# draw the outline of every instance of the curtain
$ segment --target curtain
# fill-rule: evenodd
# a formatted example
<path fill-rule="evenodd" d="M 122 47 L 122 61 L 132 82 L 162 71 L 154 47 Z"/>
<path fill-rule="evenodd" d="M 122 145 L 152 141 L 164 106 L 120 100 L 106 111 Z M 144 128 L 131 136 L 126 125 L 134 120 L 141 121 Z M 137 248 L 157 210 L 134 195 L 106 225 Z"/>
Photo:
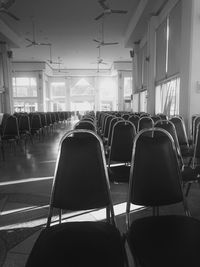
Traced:
<path fill-rule="evenodd" d="M 166 78 L 166 58 L 167 40 L 167 19 L 165 19 L 156 30 L 156 82 L 157 82 Z"/>
<path fill-rule="evenodd" d="M 179 1 L 175 7 L 171 10 L 169 17 L 169 31 L 168 50 L 168 63 L 167 76 L 169 77 L 176 74 L 180 72 L 180 56 L 181 28 L 181 1 Z"/>

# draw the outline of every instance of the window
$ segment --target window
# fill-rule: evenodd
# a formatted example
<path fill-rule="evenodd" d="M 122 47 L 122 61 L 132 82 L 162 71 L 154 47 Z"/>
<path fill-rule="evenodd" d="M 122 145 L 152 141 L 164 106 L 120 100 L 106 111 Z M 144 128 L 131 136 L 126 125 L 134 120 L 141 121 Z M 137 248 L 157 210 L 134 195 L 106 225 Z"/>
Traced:
<path fill-rule="evenodd" d="M 14 100 L 14 111 L 17 112 L 33 112 L 38 111 L 38 106 L 37 102 L 33 101 L 26 101 Z"/>
<path fill-rule="evenodd" d="M 13 96 L 16 97 L 37 97 L 37 82 L 36 78 L 32 77 L 14 77 L 13 80 Z"/>
<path fill-rule="evenodd" d="M 54 98 L 58 98 L 56 97 L 60 98 L 65 97 L 65 83 L 63 82 L 52 82 L 51 84 L 52 96 Z"/>
<path fill-rule="evenodd" d="M 95 93 L 93 86 L 91 86 L 89 82 L 86 79 L 82 78 L 71 88 L 71 96 L 77 96 L 90 95 L 94 95 Z"/>
<path fill-rule="evenodd" d="M 140 112 L 147 112 L 147 90 L 146 90 L 142 92 L 140 92 Z"/>
<path fill-rule="evenodd" d="M 124 77 L 124 99 L 127 100 L 131 100 L 132 90 L 132 77 Z"/>
<path fill-rule="evenodd" d="M 156 113 L 163 113 L 169 116 L 176 115 L 180 114 L 179 113 L 179 103 L 180 83 L 180 78 L 178 77 L 168 81 L 167 81 L 163 83 L 156 86 L 156 100 L 155 98 L 156 104 Z"/>

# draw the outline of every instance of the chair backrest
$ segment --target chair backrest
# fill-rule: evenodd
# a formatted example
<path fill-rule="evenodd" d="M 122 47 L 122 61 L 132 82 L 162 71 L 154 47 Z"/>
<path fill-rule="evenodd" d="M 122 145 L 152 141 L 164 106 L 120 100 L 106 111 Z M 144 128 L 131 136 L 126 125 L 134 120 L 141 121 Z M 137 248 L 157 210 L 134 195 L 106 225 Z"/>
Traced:
<path fill-rule="evenodd" d="M 134 124 L 136 131 L 138 130 L 138 122 L 140 118 L 140 117 L 136 115 L 131 115 L 133 116 L 130 116 L 128 120 Z"/>
<path fill-rule="evenodd" d="M 106 138 L 108 137 L 108 135 L 111 119 L 112 121 L 113 117 L 112 115 L 108 116 L 107 116 L 105 120 L 105 124 L 103 133 L 103 137 Z"/>
<path fill-rule="evenodd" d="M 46 113 L 40 113 L 41 122 L 42 126 L 43 127 L 47 126 L 47 124 Z"/>
<path fill-rule="evenodd" d="M 113 129 L 114 126 L 117 121 L 122 120 L 120 117 L 113 117 L 111 121 L 110 120 L 110 124 L 108 134 L 108 138 L 107 145 L 110 146 L 111 144 L 112 135 Z"/>
<path fill-rule="evenodd" d="M 33 114 L 31 118 L 31 129 L 40 129 L 42 126 L 41 122 L 41 118 L 40 115 L 36 113 L 37 114 Z"/>
<path fill-rule="evenodd" d="M 61 141 L 55 172 L 50 204 L 50 210 L 48 220 L 48 225 L 50 224 L 53 208 L 57 208 L 74 211 L 101 208 L 106 208 L 110 209 L 111 219 L 114 220 L 114 214 L 111 199 L 105 158 L 102 141 L 100 139 L 94 132 L 87 130 L 79 130 L 81 129 L 71 131 L 65 134 Z M 86 137 L 83 137 L 84 133 Z"/>
<path fill-rule="evenodd" d="M 188 141 L 185 125 L 183 119 L 182 119 L 179 117 L 172 117 L 170 120 L 174 125 L 175 126 L 178 139 L 180 147 L 182 145 L 184 145 L 189 146 Z"/>
<path fill-rule="evenodd" d="M 162 119 L 161 118 L 159 115 L 154 115 L 150 117 L 153 119 L 154 123 Z"/>
<path fill-rule="evenodd" d="M 154 122 L 152 118 L 148 116 L 143 116 L 145 117 L 141 117 L 138 122 L 138 133 L 140 130 L 152 128 L 154 126 Z"/>
<path fill-rule="evenodd" d="M 113 128 L 112 136 L 111 141 L 111 145 L 109 155 L 109 164 L 111 160 L 112 161 L 125 162 L 130 162 L 131 158 L 133 142 L 133 140 L 136 134 L 136 131 L 134 126 L 131 122 L 127 121 L 123 121 L 121 120 L 117 122 L 116 122 Z"/>
<path fill-rule="evenodd" d="M 198 162 L 200 158 L 200 121 L 197 125 L 196 130 L 196 137 L 195 141 L 194 152 L 192 162 L 192 166 L 195 167 L 195 165 L 196 165 L 200 162 Z"/>
<path fill-rule="evenodd" d="M 130 203 L 138 205 L 157 207 L 159 206 L 182 202 L 185 204 L 184 198 L 182 190 L 180 169 L 179 167 L 176 150 L 173 139 L 169 133 L 163 129 L 157 128 L 153 128 L 151 129 L 143 130 L 136 135 L 134 142 L 131 166 L 130 176 L 129 193 L 127 207 L 127 213 L 130 213 Z M 151 135 L 147 135 L 146 132 L 151 132 Z"/>
<path fill-rule="evenodd" d="M 7 117 L 3 131 L 3 136 L 14 136 L 19 137 L 19 132 L 18 121 L 16 117 L 11 115 L 8 117 Z"/>
<path fill-rule="evenodd" d="M 23 116 L 20 116 L 19 123 L 19 130 L 20 132 L 24 132 L 25 131 L 30 132 L 30 121 L 29 116 L 25 115 L 21 115 Z"/>
<path fill-rule="evenodd" d="M 198 115 L 194 118 L 192 128 L 192 134 L 193 144 L 195 142 L 196 138 L 196 136 L 197 126 L 200 121 L 200 115 Z"/>
<path fill-rule="evenodd" d="M 49 126 L 52 124 L 51 115 L 48 111 L 46 114 L 46 119 L 48 127 Z"/>
<path fill-rule="evenodd" d="M 181 153 L 180 145 L 179 144 L 177 135 L 175 126 L 174 125 L 171 121 L 167 120 L 161 120 L 157 122 L 156 122 L 154 126 L 157 128 L 160 128 L 165 130 L 172 136 L 176 149 L 179 161 L 180 161 L 181 166 L 183 166 L 184 165 L 183 160 Z"/>
<path fill-rule="evenodd" d="M 82 121 L 77 122 L 74 127 L 74 129 L 85 129 L 89 130 L 96 131 L 95 125 L 90 121 L 82 120 L 84 121 L 80 120 Z"/>
<path fill-rule="evenodd" d="M 130 116 L 129 114 L 123 114 L 122 117 L 124 120 L 128 120 Z"/>

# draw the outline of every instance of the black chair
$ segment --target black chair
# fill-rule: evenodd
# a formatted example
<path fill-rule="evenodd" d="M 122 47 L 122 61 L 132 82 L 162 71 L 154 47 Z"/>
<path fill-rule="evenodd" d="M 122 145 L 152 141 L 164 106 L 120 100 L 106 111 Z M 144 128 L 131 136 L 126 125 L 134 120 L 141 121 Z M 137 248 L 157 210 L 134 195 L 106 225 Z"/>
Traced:
<path fill-rule="evenodd" d="M 96 128 L 94 124 L 90 121 L 80 120 L 82 121 L 77 122 L 74 127 L 74 129 L 83 129 L 90 130 L 96 132 Z"/>
<path fill-rule="evenodd" d="M 25 147 L 26 149 L 26 144 L 28 139 L 32 141 L 30 142 L 33 143 L 32 137 L 31 134 L 30 120 L 28 115 L 21 115 L 19 119 L 19 133 L 22 140 L 23 138 L 25 143 Z"/>
<path fill-rule="evenodd" d="M 16 117 L 11 115 L 6 119 L 5 124 L 3 129 L 3 133 L 1 139 L 3 143 L 3 147 L 5 143 L 11 144 L 10 145 L 14 148 L 14 152 L 16 152 L 16 145 L 19 144 L 20 144 L 20 137 L 19 132 L 18 121 Z"/>
<path fill-rule="evenodd" d="M 42 132 L 42 127 L 41 118 L 39 114 L 37 113 L 33 113 L 35 114 L 32 114 L 30 121 L 31 131 L 31 135 L 36 136 L 38 136 L 39 140 L 40 139 Z"/>
<path fill-rule="evenodd" d="M 136 115 L 131 115 L 128 120 L 134 124 L 136 131 L 138 130 L 138 124 L 140 117 Z"/>
<path fill-rule="evenodd" d="M 127 206 L 127 240 L 134 259 L 137 266 L 160 267 L 175 267 L 179 266 L 184 267 L 192 266 L 195 267 L 200 266 L 199 250 L 200 244 L 200 221 L 189 216 L 186 200 L 182 191 L 181 180 L 181 174 L 178 162 L 175 146 L 171 135 L 163 129 L 157 129 L 155 128 L 142 131 L 135 137 L 130 176 L 129 192 Z M 131 203 L 133 204 L 152 207 L 154 216 L 147 216 L 131 221 L 130 214 L 130 207 Z M 159 215 L 159 207 L 173 204 L 182 202 L 185 211 L 185 215 Z M 151 135 L 147 135 L 146 132 L 151 132 Z"/>
<path fill-rule="evenodd" d="M 120 120 L 124 120 L 122 118 L 118 117 L 113 117 L 111 121 L 110 120 L 110 124 L 108 133 L 108 137 L 105 147 L 105 151 L 107 157 L 110 150 L 112 136 L 113 128 L 116 122 Z"/>
<path fill-rule="evenodd" d="M 175 116 L 176 117 L 172 117 L 170 120 L 174 125 L 175 126 L 178 139 L 182 156 L 185 158 L 190 158 L 191 160 L 193 153 L 193 147 L 191 147 L 190 148 L 188 139 L 184 122 L 184 120 L 179 117 Z M 189 159 L 189 163 L 190 165 L 190 161 Z"/>
<path fill-rule="evenodd" d="M 138 132 L 144 129 L 152 128 L 154 126 L 154 122 L 152 118 L 148 116 L 143 116 L 142 118 L 141 116 L 138 122 L 138 127 L 137 132 Z"/>
<path fill-rule="evenodd" d="M 130 164 L 132 152 L 133 140 L 136 134 L 135 126 L 130 122 L 128 121 L 121 120 L 117 122 L 116 122 L 113 128 L 111 140 L 111 144 L 108 157 L 108 169 L 110 181 L 115 182 L 128 182 L 129 180 L 130 168 Z"/>
<path fill-rule="evenodd" d="M 110 194 L 108 176 L 106 167 L 102 141 L 94 132 L 86 130 L 75 130 L 67 133 L 62 139 L 54 177 L 47 227 L 42 231 L 33 248 L 26 264 L 26 267 L 37 266 L 71 266 L 75 267 L 86 266 L 109 267 L 111 266 L 120 267 L 124 266 L 125 254 L 123 245 L 120 233 L 115 225 L 115 218 Z M 61 216 L 62 210 L 73 211 L 78 211 L 82 210 L 86 211 L 100 209 L 105 207 L 107 217 L 105 221 L 90 221 L 68 222 L 63 222 Z M 53 212 L 55 208 L 60 210 L 59 224 L 53 225 L 51 223 Z"/>

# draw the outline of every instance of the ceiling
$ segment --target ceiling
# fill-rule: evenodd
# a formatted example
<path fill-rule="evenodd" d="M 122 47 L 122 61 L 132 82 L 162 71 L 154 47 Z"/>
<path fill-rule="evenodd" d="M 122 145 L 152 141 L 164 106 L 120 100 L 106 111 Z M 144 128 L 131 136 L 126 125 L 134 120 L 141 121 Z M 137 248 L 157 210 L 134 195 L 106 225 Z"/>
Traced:
<path fill-rule="evenodd" d="M 55 1 L 45 0 L 17 0 L 12 7 L 8 10 L 20 18 L 19 22 L 0 12 L 1 18 L 15 30 L 21 37 L 22 42 L 20 48 L 13 49 L 13 61 L 46 61 L 50 59 L 50 51 L 49 46 L 40 46 L 26 47 L 29 43 L 25 38 L 33 39 L 32 22 L 34 20 L 36 39 L 37 42 L 52 43 L 52 59 L 57 62 L 59 56 L 61 59 L 61 68 L 72 69 L 95 69 L 97 66 L 98 49 L 96 48 L 98 44 L 93 41 L 93 39 L 101 40 L 102 23 L 104 20 L 104 42 L 119 42 L 119 45 L 111 46 L 105 46 L 101 47 L 101 56 L 108 65 L 101 65 L 101 68 L 110 68 L 113 61 L 130 61 L 130 48 L 124 48 L 124 35 L 128 24 L 140 0 L 106 0 L 111 8 L 127 10 L 128 14 L 112 14 L 104 16 L 104 19 L 94 20 L 103 10 L 97 0 L 59 0 Z"/>

